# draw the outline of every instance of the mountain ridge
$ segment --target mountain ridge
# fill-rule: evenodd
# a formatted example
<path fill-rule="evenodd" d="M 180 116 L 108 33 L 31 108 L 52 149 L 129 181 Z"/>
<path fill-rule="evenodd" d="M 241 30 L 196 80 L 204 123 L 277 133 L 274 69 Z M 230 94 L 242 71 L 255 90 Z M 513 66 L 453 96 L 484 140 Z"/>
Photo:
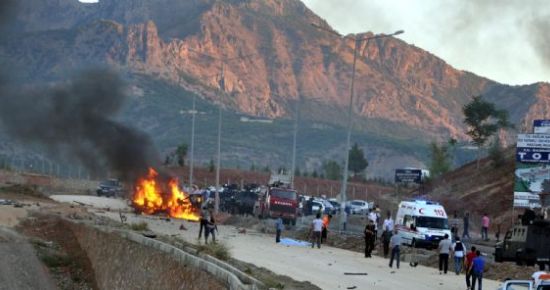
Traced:
<path fill-rule="evenodd" d="M 221 102 L 227 110 L 232 110 L 240 114 L 279 119 L 293 118 L 297 100 L 303 99 L 301 116 L 306 120 L 344 127 L 353 55 L 353 41 L 338 38 L 314 27 L 311 23 L 333 30 L 326 21 L 317 16 L 302 3 L 294 0 L 238 0 L 226 1 L 204 0 L 183 1 L 161 0 L 103 0 L 96 4 L 84 4 L 69 0 L 29 0 L 21 4 L 14 31 L 18 33 L 3 51 L 17 66 L 28 68 L 29 79 L 60 79 L 68 70 L 100 63 L 107 63 L 131 74 L 143 74 L 192 92 L 212 103 Z M 520 86 L 507 86 L 469 72 L 455 69 L 433 54 L 394 37 L 362 42 L 358 50 L 356 85 L 353 110 L 355 131 L 391 136 L 396 124 L 403 126 L 402 135 L 392 137 L 397 140 L 424 139 L 426 144 L 431 141 L 444 141 L 451 137 L 467 141 L 461 108 L 474 95 L 481 95 L 510 112 L 511 121 L 520 128 L 529 127 L 533 119 L 547 117 L 550 103 L 550 84 L 542 83 Z M 238 58 L 225 62 L 223 76 L 220 67 L 222 58 Z M 357 36 L 373 36 L 371 31 Z M 139 89 L 140 83 L 131 83 L 132 87 Z"/>

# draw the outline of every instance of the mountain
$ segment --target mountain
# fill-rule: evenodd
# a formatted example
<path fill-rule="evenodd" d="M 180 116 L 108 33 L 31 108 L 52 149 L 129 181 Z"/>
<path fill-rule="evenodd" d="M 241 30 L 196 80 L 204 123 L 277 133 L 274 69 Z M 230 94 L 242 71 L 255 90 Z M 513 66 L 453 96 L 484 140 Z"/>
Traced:
<path fill-rule="evenodd" d="M 346 117 L 353 53 L 353 40 L 340 38 L 311 24 L 333 29 L 298 0 L 104 0 L 96 4 L 86 4 L 73 0 L 27 0 L 20 3 L 11 35 L 0 51 L 14 67 L 21 67 L 27 81 L 58 81 L 82 67 L 106 63 L 116 67 L 127 76 L 135 99 L 122 119 L 143 128 L 153 136 L 161 148 L 167 150 L 181 141 L 183 132 L 177 113 L 167 112 L 177 106 L 188 106 L 193 94 L 204 100 L 204 109 L 214 112 L 216 103 L 224 106 L 229 131 L 223 141 L 228 146 L 223 158 L 230 161 L 242 160 L 244 166 L 254 163 L 288 166 L 291 131 L 296 104 L 299 100 L 302 121 L 299 148 L 301 154 L 300 167 L 311 170 L 327 158 L 341 158 Z M 465 142 L 466 138 L 461 108 L 474 95 L 481 95 L 510 112 L 511 121 L 519 128 L 530 127 L 531 120 L 548 116 L 550 86 L 547 82 L 517 87 L 504 85 L 465 71 L 455 69 L 433 54 L 395 38 L 383 38 L 361 43 L 359 47 L 354 104 L 354 140 L 367 148 L 367 157 L 371 160 L 369 170 L 376 176 L 391 176 L 393 168 L 404 166 L 423 166 L 426 160 L 426 144 L 432 141 L 446 141 L 450 136 Z M 199 155 L 204 160 L 210 160 L 215 132 L 215 117 L 206 117 L 210 131 L 203 132 Z M 241 114 L 276 119 L 275 126 L 262 125 L 252 126 L 238 122 Z M 151 116 L 147 110 L 156 107 L 159 115 Z M 257 135 L 244 134 L 243 127 Z M 265 160 L 266 150 L 271 150 L 269 160 Z M 357 37 L 373 36 L 370 31 Z M 159 132 L 156 127 L 174 133 Z M 170 98 L 161 92 L 170 92 Z"/>

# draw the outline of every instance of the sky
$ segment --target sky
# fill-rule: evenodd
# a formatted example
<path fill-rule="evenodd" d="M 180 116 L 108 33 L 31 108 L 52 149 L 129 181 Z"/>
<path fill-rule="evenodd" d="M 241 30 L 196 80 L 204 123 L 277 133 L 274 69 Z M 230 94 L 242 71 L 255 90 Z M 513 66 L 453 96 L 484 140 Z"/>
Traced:
<path fill-rule="evenodd" d="M 375 33 L 389 33 L 402 29 L 406 32 L 398 37 L 409 43 L 433 53 L 458 69 L 466 70 L 499 82 L 513 85 L 528 84 L 541 81 L 550 82 L 550 3 L 545 0 L 302 0 L 308 7 L 325 20 L 335 29 L 343 34 L 371 31 Z"/>

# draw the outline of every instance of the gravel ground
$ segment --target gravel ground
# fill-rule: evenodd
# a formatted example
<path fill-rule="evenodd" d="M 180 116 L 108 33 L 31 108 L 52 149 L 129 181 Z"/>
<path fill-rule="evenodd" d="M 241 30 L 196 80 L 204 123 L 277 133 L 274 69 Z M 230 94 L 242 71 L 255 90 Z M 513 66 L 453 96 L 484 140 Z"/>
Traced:
<path fill-rule="evenodd" d="M 36 256 L 33 247 L 28 243 L 26 239 L 7 227 L 0 226 L 0 290 L 34 290 L 38 289 L 43 290 L 56 289 L 47 271 Z"/>

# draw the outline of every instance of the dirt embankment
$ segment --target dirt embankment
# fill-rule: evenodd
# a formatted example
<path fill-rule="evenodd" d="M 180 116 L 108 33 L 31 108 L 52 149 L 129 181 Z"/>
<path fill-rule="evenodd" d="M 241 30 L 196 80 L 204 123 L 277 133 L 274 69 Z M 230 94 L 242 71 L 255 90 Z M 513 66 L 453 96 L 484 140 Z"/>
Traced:
<path fill-rule="evenodd" d="M 61 253 L 54 254 L 42 249 L 41 255 L 48 260 L 56 258 L 62 260 L 65 267 L 56 267 L 58 272 L 69 271 L 70 281 L 61 282 L 60 288 L 65 289 L 206 289 L 225 289 L 226 287 L 207 273 L 181 264 L 169 255 L 130 241 L 116 234 L 103 232 L 92 227 L 81 224 L 72 223 L 54 216 L 43 215 L 26 221 L 20 226 L 20 230 L 42 242 L 62 249 Z"/>
<path fill-rule="evenodd" d="M 489 231 L 492 232 L 491 239 L 500 227 L 500 238 L 502 239 L 506 231 L 512 224 L 512 215 L 522 214 L 522 211 L 512 212 L 515 159 L 515 150 L 505 150 L 504 163 L 500 166 L 494 166 L 494 162 L 489 158 L 481 159 L 477 169 L 476 160 L 456 170 L 448 173 L 438 178 L 429 186 L 430 197 L 441 202 L 446 208 L 447 212 L 451 217 L 456 212 L 459 217 L 463 217 L 465 212 L 470 212 L 470 232 L 479 232 L 481 222 L 481 218 L 484 213 L 488 214 L 492 222 Z"/>

